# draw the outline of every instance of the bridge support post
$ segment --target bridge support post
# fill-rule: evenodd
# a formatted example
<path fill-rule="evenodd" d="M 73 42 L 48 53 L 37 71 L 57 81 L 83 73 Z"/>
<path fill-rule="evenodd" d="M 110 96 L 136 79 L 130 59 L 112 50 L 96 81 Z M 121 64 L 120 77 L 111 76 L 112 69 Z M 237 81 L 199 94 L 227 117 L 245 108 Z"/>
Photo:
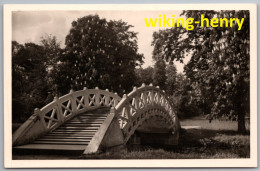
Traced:
<path fill-rule="evenodd" d="M 46 132 L 46 129 L 42 123 L 40 119 L 39 113 L 39 109 L 37 108 L 36 108 L 33 115 L 23 124 L 16 130 L 12 137 L 12 145 L 20 145 L 24 144 L 29 143 L 37 138 Z"/>

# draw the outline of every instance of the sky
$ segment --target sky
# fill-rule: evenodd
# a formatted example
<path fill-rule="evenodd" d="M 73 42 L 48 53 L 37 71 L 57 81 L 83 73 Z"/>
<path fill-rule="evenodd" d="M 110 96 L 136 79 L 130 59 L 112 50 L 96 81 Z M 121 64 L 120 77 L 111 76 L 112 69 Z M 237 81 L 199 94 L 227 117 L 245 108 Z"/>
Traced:
<path fill-rule="evenodd" d="M 151 46 L 153 32 L 165 28 L 153 27 L 146 27 L 144 18 L 158 18 L 159 15 L 166 14 L 167 17 L 171 17 L 173 14 L 177 19 L 180 15 L 182 11 L 116 11 L 106 11 L 101 11 L 17 11 L 13 12 L 12 17 L 12 40 L 14 40 L 21 44 L 29 42 L 33 42 L 39 44 L 42 36 L 43 38 L 46 34 L 56 36 L 61 43 L 62 47 L 64 47 L 65 39 L 66 35 L 68 34 L 71 27 L 71 23 L 81 17 L 92 14 L 98 14 L 100 18 L 104 18 L 108 20 L 119 20 L 121 19 L 129 24 L 135 26 L 130 30 L 137 32 L 138 41 L 139 53 L 143 53 L 145 58 L 143 68 L 154 65 L 154 61 L 152 60 L 152 56 L 153 46 Z M 174 62 L 177 68 L 177 72 L 183 72 L 183 65 L 178 62 Z M 188 61 L 185 59 L 184 63 Z"/>

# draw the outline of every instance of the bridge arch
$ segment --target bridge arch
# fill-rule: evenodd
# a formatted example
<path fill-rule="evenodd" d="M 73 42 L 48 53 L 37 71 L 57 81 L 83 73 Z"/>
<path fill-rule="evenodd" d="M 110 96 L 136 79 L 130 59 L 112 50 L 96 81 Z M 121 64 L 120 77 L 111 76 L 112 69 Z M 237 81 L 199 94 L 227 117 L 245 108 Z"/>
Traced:
<path fill-rule="evenodd" d="M 119 103 L 115 108 L 115 114 L 119 121 L 120 127 L 122 131 L 124 138 L 124 142 L 125 144 L 134 133 L 137 128 L 141 125 L 143 121 L 155 116 L 160 117 L 164 119 L 165 123 L 170 125 L 173 133 L 178 135 L 180 127 L 179 121 L 177 116 L 174 111 L 173 107 L 170 102 L 164 91 L 160 90 L 159 87 L 155 87 L 151 84 L 146 87 L 144 83 L 142 86 L 138 88 L 134 87 L 133 91 L 127 95 L 125 94 L 122 99 Z"/>

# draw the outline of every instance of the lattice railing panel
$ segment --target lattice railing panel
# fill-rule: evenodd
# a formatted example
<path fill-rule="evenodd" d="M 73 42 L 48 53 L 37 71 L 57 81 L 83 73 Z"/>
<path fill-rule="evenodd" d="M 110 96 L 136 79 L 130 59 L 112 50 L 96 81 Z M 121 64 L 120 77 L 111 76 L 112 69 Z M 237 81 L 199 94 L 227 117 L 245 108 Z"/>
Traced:
<path fill-rule="evenodd" d="M 146 119 L 150 117 L 157 116 L 162 117 L 165 121 L 165 122 L 171 124 L 169 125 L 175 126 L 179 125 L 178 120 L 176 120 L 176 116 L 172 106 L 171 106 L 167 96 L 166 96 L 164 92 L 157 87 L 153 87 L 152 85 L 148 86 L 142 85 L 142 87 L 137 88 L 135 87 L 132 92 L 127 95 L 125 94 L 119 104 L 115 107 L 115 111 L 116 115 L 119 120 L 120 127 L 122 130 L 125 137 L 125 141 L 127 141 L 129 137 L 133 134 L 136 128 Z"/>
<path fill-rule="evenodd" d="M 77 91 L 75 92 L 71 90 L 70 93 L 59 98 L 55 98 L 53 102 L 50 103 L 41 109 L 36 111 L 38 116 L 39 115 L 41 121 L 47 131 L 55 129 L 57 127 L 63 123 L 67 120 L 76 115 L 86 111 L 95 109 L 101 107 L 114 107 L 119 103 L 121 99 L 118 95 L 108 91 L 109 90 L 99 90 L 98 88 L 94 89 L 88 89 L 84 88 L 83 90 Z"/>
<path fill-rule="evenodd" d="M 62 113 L 64 117 L 70 116 L 72 113 L 72 109 L 71 100 L 67 100 L 69 101 L 66 101 L 62 103 L 61 102 Z"/>
<path fill-rule="evenodd" d="M 44 117 L 44 123 L 45 127 L 50 128 L 51 128 L 57 124 L 58 122 L 58 112 L 56 107 L 52 109 L 47 112 L 46 113 Z"/>

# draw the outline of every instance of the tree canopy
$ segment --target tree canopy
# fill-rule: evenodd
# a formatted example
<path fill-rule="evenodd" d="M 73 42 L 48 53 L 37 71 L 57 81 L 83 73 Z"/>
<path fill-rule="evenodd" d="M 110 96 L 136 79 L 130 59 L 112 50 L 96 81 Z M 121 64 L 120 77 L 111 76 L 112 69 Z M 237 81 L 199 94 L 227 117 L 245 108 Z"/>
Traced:
<path fill-rule="evenodd" d="M 66 38 L 64 49 L 60 47 L 60 43 L 55 36 L 47 35 L 41 38 L 40 46 L 34 43 L 27 43 L 23 45 L 16 42 L 12 42 L 12 51 L 13 107 L 14 122 L 18 122 L 23 121 L 28 118 L 36 107 L 40 107 L 53 100 L 53 96 L 60 96 L 68 93 L 70 89 L 78 90 L 84 87 L 91 88 L 98 87 L 102 89 L 109 89 L 113 92 L 117 92 L 121 95 L 130 91 L 135 84 L 136 79 L 135 68 L 143 63 L 143 55 L 138 53 L 137 38 L 137 33 L 130 30 L 133 26 L 121 20 L 117 21 L 108 21 L 105 19 L 100 19 L 98 15 L 90 15 L 78 19 L 72 22 L 72 26 Z"/>
<path fill-rule="evenodd" d="M 154 52 L 161 54 L 161 57 L 167 61 L 173 62 L 174 60 L 182 62 L 187 55 L 191 56 L 190 60 L 186 65 L 184 69 L 187 76 L 191 81 L 192 84 L 199 84 L 202 94 L 202 101 L 207 102 L 211 109 L 210 113 L 212 118 L 217 118 L 225 115 L 229 117 L 238 117 L 238 132 L 245 133 L 245 122 L 244 117 L 246 113 L 249 113 L 249 64 L 250 58 L 249 47 L 249 33 L 250 29 L 249 18 L 249 11 L 199 11 L 191 10 L 182 12 L 182 15 L 188 18 L 192 18 L 196 21 L 200 19 L 201 14 L 210 19 L 215 18 L 244 18 L 244 23 L 240 31 L 236 22 L 232 28 L 222 27 L 201 27 L 198 25 L 194 25 L 194 30 L 187 30 L 184 28 L 174 28 L 168 29 L 154 33 L 152 45 L 154 45 Z"/>
<path fill-rule="evenodd" d="M 156 61 L 154 68 L 153 79 L 153 83 L 155 86 L 159 86 L 162 90 L 166 90 L 166 82 L 167 78 L 166 73 L 166 64 L 164 60 L 160 59 Z"/>
<path fill-rule="evenodd" d="M 153 76 L 154 68 L 150 66 L 146 68 L 144 68 L 144 69 L 140 67 L 141 68 L 137 68 L 135 72 L 136 72 L 136 74 L 137 78 L 136 83 L 135 85 L 137 86 L 141 86 L 142 84 L 143 83 L 147 85 L 150 85 L 148 84 L 153 83 Z"/>
<path fill-rule="evenodd" d="M 12 116 L 14 122 L 19 122 L 20 120 L 24 120 L 32 114 L 34 108 L 44 105 L 47 95 L 47 84 L 45 79 L 47 74 L 46 67 L 46 63 L 47 59 L 45 55 L 44 48 L 40 46 L 33 43 L 26 43 L 24 46 L 14 41 L 12 43 L 12 104 L 13 118 Z"/>
<path fill-rule="evenodd" d="M 107 88 L 114 92 L 116 91 L 121 94 L 130 91 L 135 82 L 135 67 L 143 63 L 143 55 L 138 53 L 137 38 L 137 33 L 130 31 L 132 26 L 120 20 L 118 21 L 108 21 L 105 19 L 100 19 L 98 15 L 89 15 L 72 22 L 72 26 L 69 33 L 66 37 L 66 45 L 65 50 L 60 59 L 60 66 L 57 68 L 56 83 L 62 94 L 67 93 L 70 88 L 77 89 L 82 89 L 83 87 L 94 88 L 98 86 L 103 89 Z"/>

